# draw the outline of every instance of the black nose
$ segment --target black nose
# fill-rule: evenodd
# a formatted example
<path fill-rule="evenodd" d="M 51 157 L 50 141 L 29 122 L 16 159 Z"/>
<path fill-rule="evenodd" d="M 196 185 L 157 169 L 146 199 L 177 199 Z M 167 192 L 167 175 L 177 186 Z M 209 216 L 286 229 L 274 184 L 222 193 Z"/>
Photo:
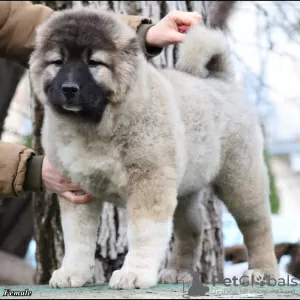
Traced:
<path fill-rule="evenodd" d="M 79 91 L 80 90 L 78 85 L 76 84 L 70 83 L 66 83 L 64 84 L 63 84 L 61 88 L 61 92 L 68 98 L 69 98 L 73 97 L 77 95 Z"/>

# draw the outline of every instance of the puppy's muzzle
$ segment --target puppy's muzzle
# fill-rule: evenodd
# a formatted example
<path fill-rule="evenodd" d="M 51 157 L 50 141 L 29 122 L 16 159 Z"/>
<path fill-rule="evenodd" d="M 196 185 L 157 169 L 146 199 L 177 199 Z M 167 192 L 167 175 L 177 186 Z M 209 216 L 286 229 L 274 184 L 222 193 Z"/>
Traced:
<path fill-rule="evenodd" d="M 80 89 L 78 85 L 74 83 L 64 83 L 61 87 L 61 93 L 62 95 L 65 100 L 65 104 L 63 104 L 63 108 L 67 110 L 74 111 L 79 111 L 82 109 L 81 108 L 78 102 L 78 98 L 80 91 Z"/>

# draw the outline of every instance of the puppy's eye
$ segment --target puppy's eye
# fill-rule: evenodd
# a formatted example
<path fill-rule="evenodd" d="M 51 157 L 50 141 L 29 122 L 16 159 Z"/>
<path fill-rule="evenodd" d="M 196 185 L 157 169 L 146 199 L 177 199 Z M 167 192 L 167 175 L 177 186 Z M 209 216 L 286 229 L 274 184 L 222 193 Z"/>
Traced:
<path fill-rule="evenodd" d="M 57 66 L 61 66 L 63 63 L 63 61 L 61 60 L 56 60 L 52 61 L 49 63 Z"/>
<path fill-rule="evenodd" d="M 106 64 L 100 61 L 93 60 L 89 60 L 88 63 L 89 66 L 92 67 L 100 66 L 101 65 L 106 66 Z"/>

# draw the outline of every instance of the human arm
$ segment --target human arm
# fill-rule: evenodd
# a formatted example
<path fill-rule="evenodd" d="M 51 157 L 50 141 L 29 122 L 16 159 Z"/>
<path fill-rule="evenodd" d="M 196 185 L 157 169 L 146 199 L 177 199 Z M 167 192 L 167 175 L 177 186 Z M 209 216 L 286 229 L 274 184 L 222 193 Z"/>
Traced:
<path fill-rule="evenodd" d="M 33 45 L 35 29 L 49 17 L 53 11 L 52 9 L 46 6 L 37 4 L 33 4 L 29 1 L 2 1 L 0 4 L 0 57 L 18 62 L 21 66 L 27 67 L 28 61 Z"/>
<path fill-rule="evenodd" d="M 27 168 L 27 163 L 31 157 L 35 155 L 34 151 L 23 146 L 4 142 L 0 142 L 0 195 L 4 196 L 17 197 L 23 196 L 25 193 L 24 189 L 24 185 Z M 38 178 L 39 181 L 35 183 L 33 190 L 40 190 L 41 188 L 40 178 Z M 35 165 L 39 165 L 37 161 Z"/>
<path fill-rule="evenodd" d="M 160 54 L 165 46 L 182 42 L 184 38 L 185 31 L 189 28 L 196 25 L 200 22 L 201 18 L 200 14 L 196 12 L 170 11 L 166 16 L 156 23 L 154 25 L 151 19 L 141 16 L 129 16 L 123 15 L 125 20 L 137 33 L 142 49 L 145 54 L 146 58 L 152 58 Z"/>
<path fill-rule="evenodd" d="M 60 175 L 51 165 L 47 158 L 42 155 L 38 155 L 32 150 L 24 146 L 0 141 L 0 195 L 10 197 L 22 197 L 28 192 L 41 192 L 45 188 L 55 193 L 60 195 L 70 201 L 76 203 L 84 203 L 90 200 L 91 196 L 86 194 L 80 195 L 75 195 L 76 192 L 81 191 L 81 186 L 73 184 L 66 178 Z"/>

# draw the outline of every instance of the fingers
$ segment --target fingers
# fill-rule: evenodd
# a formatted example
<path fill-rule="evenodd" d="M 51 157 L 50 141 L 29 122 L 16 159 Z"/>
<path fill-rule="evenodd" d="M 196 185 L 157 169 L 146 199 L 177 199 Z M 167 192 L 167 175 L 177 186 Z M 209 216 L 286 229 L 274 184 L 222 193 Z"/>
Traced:
<path fill-rule="evenodd" d="M 86 203 L 92 199 L 92 196 L 85 193 L 79 184 L 73 184 L 69 178 L 63 176 L 54 168 L 52 166 L 46 156 L 43 160 L 42 171 L 42 178 L 44 186 L 49 190 L 59 195 L 67 200 L 72 202 L 76 204 L 81 204 Z"/>
<path fill-rule="evenodd" d="M 184 25 L 190 27 L 198 24 L 202 18 L 200 14 L 196 12 L 189 12 L 177 11 L 173 11 L 169 13 L 169 17 L 179 26 L 180 25 Z"/>
<path fill-rule="evenodd" d="M 188 14 L 190 14 L 190 15 L 193 19 L 194 20 L 193 25 L 197 25 L 200 21 L 202 18 L 202 16 L 197 12 L 192 12 Z"/>
<path fill-rule="evenodd" d="M 185 34 L 183 33 L 174 31 L 174 33 L 173 31 L 171 35 L 170 33 L 170 41 L 171 39 L 173 43 L 179 43 L 183 42 L 184 38 L 185 38 Z"/>
<path fill-rule="evenodd" d="M 89 202 L 92 198 L 92 196 L 88 194 L 74 194 L 73 192 L 69 191 L 59 194 L 61 196 L 67 200 L 70 201 L 75 204 L 83 204 Z"/>
<path fill-rule="evenodd" d="M 70 191 L 80 191 L 82 189 L 80 185 L 79 184 L 75 184 L 71 182 L 69 178 L 63 177 L 59 175 L 60 177 L 59 183 L 60 189 L 61 192 Z"/>
<path fill-rule="evenodd" d="M 63 177 L 60 182 L 61 186 L 61 191 L 60 195 L 66 199 L 66 200 L 70 201 L 75 204 L 83 204 L 88 202 L 92 199 L 91 195 L 85 193 L 82 189 L 80 185 L 71 183 L 71 181 L 67 178 Z"/>
<path fill-rule="evenodd" d="M 63 189 L 66 191 L 81 191 L 82 189 L 80 185 L 78 185 L 70 183 L 67 183 L 63 185 Z"/>

